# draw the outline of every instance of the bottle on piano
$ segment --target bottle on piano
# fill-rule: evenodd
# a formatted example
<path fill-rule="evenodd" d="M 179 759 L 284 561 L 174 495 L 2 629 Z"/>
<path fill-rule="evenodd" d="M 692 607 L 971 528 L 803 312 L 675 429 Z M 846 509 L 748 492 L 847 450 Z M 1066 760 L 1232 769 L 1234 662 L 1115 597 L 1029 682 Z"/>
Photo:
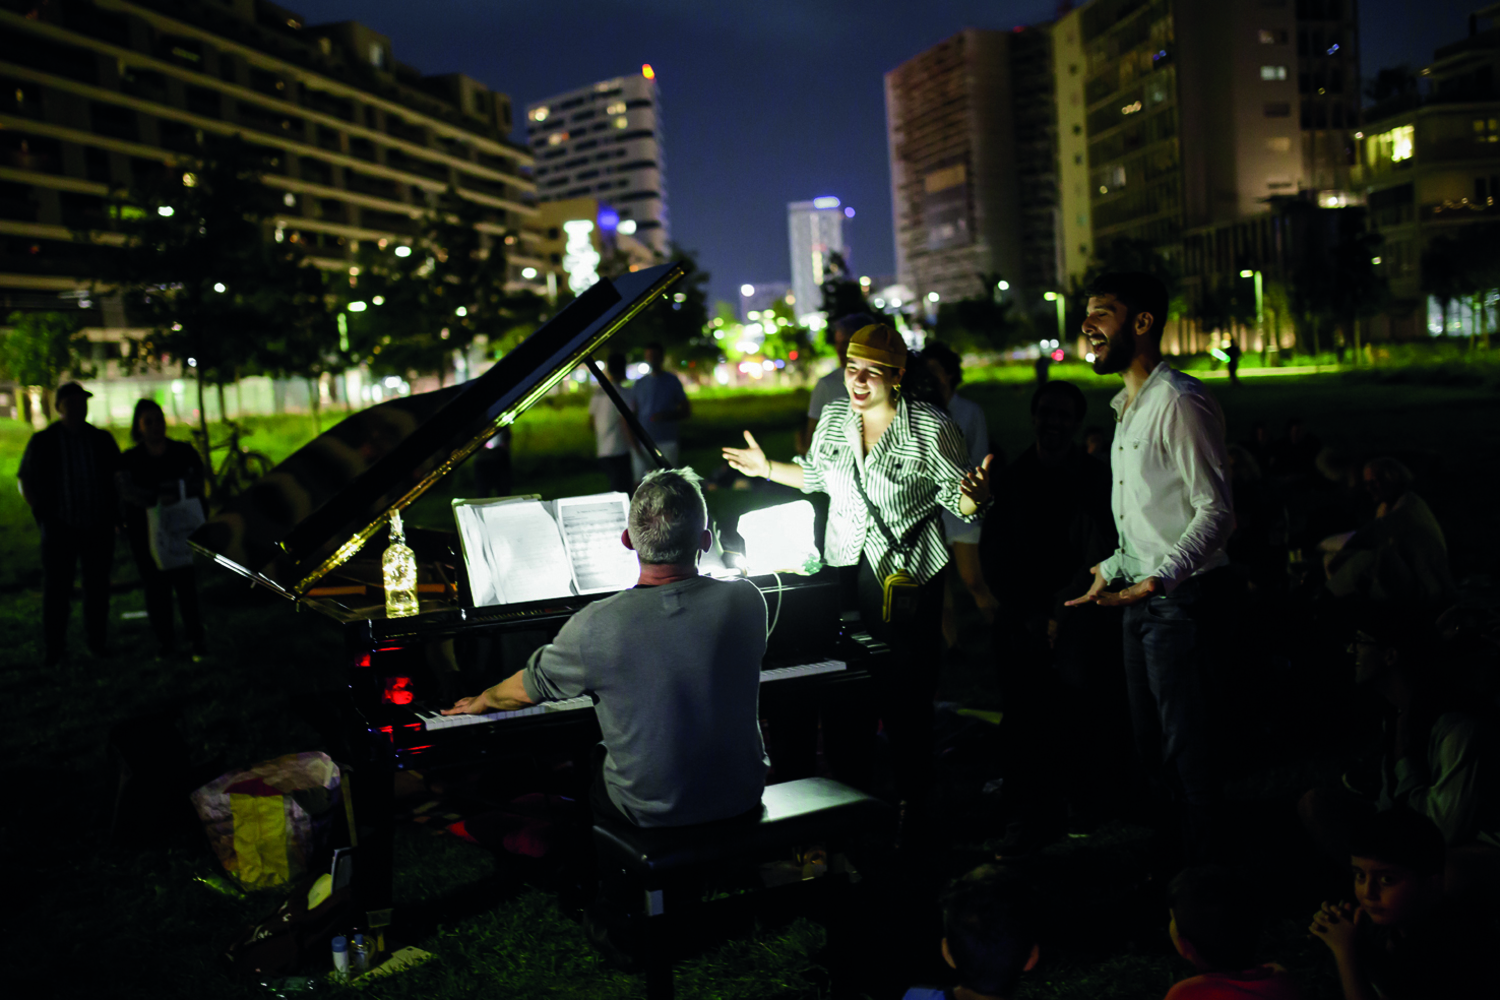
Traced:
<path fill-rule="evenodd" d="M 387 618 L 405 617 L 414 615 L 418 612 L 416 560 L 412 549 L 405 544 L 403 526 L 400 511 L 392 513 L 390 524 L 390 543 L 383 555 L 382 566 Z"/>

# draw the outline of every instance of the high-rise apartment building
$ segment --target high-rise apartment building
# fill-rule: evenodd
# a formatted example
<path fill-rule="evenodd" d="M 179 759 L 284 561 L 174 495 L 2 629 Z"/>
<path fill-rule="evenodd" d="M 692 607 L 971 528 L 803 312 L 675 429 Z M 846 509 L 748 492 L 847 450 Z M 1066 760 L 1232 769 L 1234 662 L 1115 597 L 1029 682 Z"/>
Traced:
<path fill-rule="evenodd" d="M 539 199 L 544 202 L 589 197 L 612 206 L 619 212 L 622 233 L 633 236 L 665 255 L 670 243 L 662 122 L 654 69 L 645 64 L 640 73 L 599 82 L 527 105 L 528 142 L 537 161 L 536 176 Z"/>
<path fill-rule="evenodd" d="M 299 15 L 263 0 L 55 0 L 0 6 L 0 315 L 13 308 L 58 309 L 60 304 L 90 302 L 81 318 L 86 327 L 124 327 L 127 319 L 106 299 L 79 297 L 89 278 L 74 233 L 89 231 L 106 243 L 115 224 L 107 209 L 107 197 L 193 154 L 197 134 L 240 135 L 270 155 L 265 183 L 284 194 L 274 225 L 308 247 L 320 266 L 342 268 L 358 240 L 410 242 L 434 199 L 451 186 L 483 210 L 479 228 L 505 249 L 515 286 L 534 286 L 521 272 L 542 267 L 528 223 L 535 213 L 530 153 L 507 140 L 512 124 L 509 98 L 464 75 L 424 76 L 393 58 L 391 40 L 355 22 L 308 27 Z"/>
<path fill-rule="evenodd" d="M 1460 296 L 1446 304 L 1427 294 L 1422 278 L 1421 258 L 1434 239 L 1457 236 L 1468 226 L 1493 223 L 1500 215 L 1500 10 L 1492 6 L 1470 22 L 1470 35 L 1438 49 L 1431 64 L 1420 72 L 1427 85 L 1425 94 L 1412 93 L 1366 110 L 1354 178 L 1367 204 L 1369 223 L 1382 237 L 1378 268 L 1388 280 L 1393 300 L 1391 335 L 1466 334 L 1491 328 L 1474 312 L 1472 296 Z"/>
<path fill-rule="evenodd" d="M 886 103 L 898 279 L 924 302 L 934 292 L 947 301 L 990 294 L 989 278 L 1005 279 L 1014 295 L 1027 304 L 1058 284 L 1056 143 L 1050 37 L 1044 30 L 1026 28 L 1008 32 L 967 29 L 904 63 L 885 75 Z"/>
<path fill-rule="evenodd" d="M 1174 252 L 1187 230 L 1230 223 L 1265 211 L 1271 197 L 1305 193 L 1327 206 L 1344 205 L 1358 112 L 1357 10 L 1355 0 L 1095 0 L 1061 17 L 1052 30 L 1059 54 L 1054 64 L 1061 129 L 1060 186 L 1064 202 L 1065 270 L 1074 277 L 1114 239 L 1141 240 Z"/>
<path fill-rule="evenodd" d="M 795 313 L 799 320 L 819 313 L 822 306 L 821 285 L 829 274 L 831 255 L 838 254 L 848 263 L 844 236 L 845 210 L 836 196 L 822 196 L 809 201 L 788 203 L 788 227 L 792 277 L 791 288 Z"/>

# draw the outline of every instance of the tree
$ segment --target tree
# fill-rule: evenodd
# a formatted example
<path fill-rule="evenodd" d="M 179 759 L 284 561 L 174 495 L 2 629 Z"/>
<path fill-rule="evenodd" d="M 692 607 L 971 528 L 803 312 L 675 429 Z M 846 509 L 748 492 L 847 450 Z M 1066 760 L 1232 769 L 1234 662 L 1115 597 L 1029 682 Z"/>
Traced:
<path fill-rule="evenodd" d="M 53 392 L 67 374 L 75 378 L 92 378 L 91 346 L 80 330 L 75 316 L 57 312 L 18 312 L 10 313 L 7 322 L 12 329 L 0 339 L 0 374 L 22 386 L 40 388 L 42 413 L 50 417 Z"/>
<path fill-rule="evenodd" d="M 710 273 L 696 267 L 696 254 L 673 243 L 669 258 L 683 262 L 687 267 L 687 275 L 656 304 L 647 307 L 623 332 L 623 339 L 615 342 L 639 347 L 652 342 L 662 343 L 666 353 L 681 366 L 694 367 L 701 361 L 717 362 L 719 348 L 709 329 L 708 296 Z"/>
<path fill-rule="evenodd" d="M 820 285 L 822 302 L 821 309 L 825 314 L 827 322 L 831 324 L 844 317 L 862 313 L 874 315 L 877 311 L 872 309 L 859 282 L 853 278 L 843 255 L 837 251 L 830 251 L 824 279 Z"/>
<path fill-rule="evenodd" d="M 1176 262 L 1163 254 L 1157 246 L 1145 240 L 1128 238 L 1115 238 L 1102 247 L 1102 252 L 1093 258 L 1084 278 L 1085 287 L 1090 286 L 1097 278 L 1106 273 L 1121 272 L 1145 272 L 1153 275 L 1163 282 L 1171 299 L 1178 298 L 1181 275 Z"/>
<path fill-rule="evenodd" d="M 1374 259 L 1384 238 L 1367 228 L 1364 208 L 1319 209 L 1308 204 L 1298 210 L 1311 214 L 1304 221 L 1305 245 L 1291 277 L 1291 305 L 1311 333 L 1315 353 L 1320 347 L 1319 334 L 1326 319 L 1331 318 L 1340 336 L 1334 343 L 1341 359 L 1345 342 L 1359 348 L 1359 320 L 1382 311 L 1390 295 L 1387 281 L 1375 268 Z"/>
<path fill-rule="evenodd" d="M 992 274 L 977 274 L 976 294 L 972 297 L 950 302 L 940 302 L 934 331 L 940 339 L 958 351 L 1001 349 L 1014 340 L 1025 328 L 1024 320 L 1012 317 L 1013 300 L 1000 298 L 998 286 L 999 276 Z"/>
<path fill-rule="evenodd" d="M 113 200 L 112 209 L 125 240 L 122 249 L 99 247 L 99 273 L 122 292 L 132 323 L 148 328 L 133 353 L 134 365 L 159 364 L 168 359 L 192 369 L 197 384 L 200 425 L 204 448 L 208 449 L 206 386 L 217 386 L 222 414 L 225 384 L 266 368 L 271 342 L 266 336 L 295 311 L 295 300 L 286 290 L 303 286 L 305 261 L 299 244 L 269 239 L 266 221 L 277 209 L 276 193 L 259 179 L 278 164 L 269 153 L 236 137 L 202 136 L 195 154 L 186 162 L 160 172 Z"/>

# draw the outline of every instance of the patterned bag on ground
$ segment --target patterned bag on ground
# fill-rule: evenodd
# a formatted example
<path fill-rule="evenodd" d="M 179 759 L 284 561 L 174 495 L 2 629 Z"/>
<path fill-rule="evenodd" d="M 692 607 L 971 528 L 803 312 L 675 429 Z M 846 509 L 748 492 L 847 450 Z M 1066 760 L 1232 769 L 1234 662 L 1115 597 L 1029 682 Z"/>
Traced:
<path fill-rule="evenodd" d="M 295 881 L 308 872 L 330 823 L 342 817 L 339 767 L 321 751 L 287 755 L 224 775 L 192 793 L 191 797 L 213 849 L 226 870 L 246 886 L 264 888 Z"/>

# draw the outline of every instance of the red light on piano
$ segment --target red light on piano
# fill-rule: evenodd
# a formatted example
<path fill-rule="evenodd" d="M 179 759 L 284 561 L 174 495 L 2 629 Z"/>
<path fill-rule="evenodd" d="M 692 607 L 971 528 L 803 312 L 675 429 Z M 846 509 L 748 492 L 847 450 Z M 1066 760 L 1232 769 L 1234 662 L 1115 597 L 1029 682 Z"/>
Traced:
<path fill-rule="evenodd" d="M 389 725 L 379 727 L 379 732 L 383 733 L 394 745 L 393 727 Z"/>
<path fill-rule="evenodd" d="M 411 679 L 407 677 L 386 677 L 382 701 L 387 703 L 402 705 L 412 704 L 414 698 L 414 692 L 410 691 Z"/>
<path fill-rule="evenodd" d="M 392 646 L 388 647 L 380 647 L 376 650 L 379 652 L 393 652 L 400 651 L 404 648 L 401 646 Z"/>
<path fill-rule="evenodd" d="M 361 654 L 355 659 L 355 667 L 367 668 L 371 666 L 371 655 L 368 651 Z"/>
<path fill-rule="evenodd" d="M 420 746 L 416 746 L 405 748 L 405 752 L 411 753 L 428 749 L 432 749 L 433 745 L 424 745 Z"/>
<path fill-rule="evenodd" d="M 424 728 L 424 723 L 418 722 L 414 723 L 403 724 L 403 728 L 409 728 L 420 731 Z"/>

